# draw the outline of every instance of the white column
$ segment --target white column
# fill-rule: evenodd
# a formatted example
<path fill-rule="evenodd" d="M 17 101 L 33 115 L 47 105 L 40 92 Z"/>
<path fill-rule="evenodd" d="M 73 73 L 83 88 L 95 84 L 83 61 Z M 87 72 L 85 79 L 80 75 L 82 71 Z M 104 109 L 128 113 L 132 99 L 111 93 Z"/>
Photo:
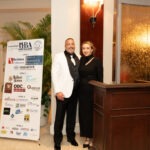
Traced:
<path fill-rule="evenodd" d="M 66 38 L 70 37 L 74 38 L 76 45 L 76 52 L 79 53 L 80 43 L 80 0 L 65 0 L 61 1 L 57 0 L 51 0 L 51 22 L 52 20 L 51 29 L 51 38 L 52 54 L 52 58 L 56 52 L 64 51 L 64 43 Z M 52 111 L 52 119 L 50 129 L 50 133 L 53 134 L 54 132 L 53 128 L 54 128 L 55 113 L 56 107 L 54 95 L 52 95 L 51 105 Z M 78 125 L 78 118 L 77 120 L 76 127 L 76 131 L 79 132 Z M 64 128 L 63 133 L 65 133 L 65 125 L 64 123 Z"/>
<path fill-rule="evenodd" d="M 114 0 L 104 0 L 104 29 L 103 34 L 104 32 L 103 36 L 104 34 L 103 41 L 103 60 L 104 76 L 104 82 L 109 84 L 112 83 L 112 62 L 113 64 L 112 60 L 113 46 L 112 48 L 113 44 L 113 23 L 114 7 Z"/>

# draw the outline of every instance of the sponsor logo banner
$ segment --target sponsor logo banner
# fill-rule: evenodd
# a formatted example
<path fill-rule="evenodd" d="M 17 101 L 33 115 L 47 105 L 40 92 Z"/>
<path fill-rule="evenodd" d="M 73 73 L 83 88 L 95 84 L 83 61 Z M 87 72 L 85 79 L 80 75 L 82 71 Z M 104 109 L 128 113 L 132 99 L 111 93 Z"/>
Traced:
<path fill-rule="evenodd" d="M 0 122 L 0 137 L 14 138 L 16 139 L 39 140 L 40 128 L 40 117 L 41 101 L 42 83 L 43 63 L 44 39 L 33 39 L 31 40 L 27 40 L 9 41 L 7 44 L 7 53 L 5 69 L 4 86 L 3 91 L 2 104 L 2 108 Z"/>

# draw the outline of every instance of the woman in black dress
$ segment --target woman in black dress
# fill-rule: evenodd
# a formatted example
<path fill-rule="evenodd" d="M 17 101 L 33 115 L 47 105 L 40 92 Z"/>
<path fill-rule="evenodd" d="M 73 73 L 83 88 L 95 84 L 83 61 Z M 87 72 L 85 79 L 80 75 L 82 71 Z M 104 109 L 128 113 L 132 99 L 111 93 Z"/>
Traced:
<path fill-rule="evenodd" d="M 103 81 L 103 73 L 102 64 L 101 64 L 99 59 L 94 57 L 93 52 L 94 54 L 95 48 L 92 42 L 88 41 L 87 41 L 82 44 L 82 50 L 81 52 L 82 56 L 80 60 L 79 71 L 80 80 L 79 87 L 79 114 L 80 132 L 80 136 L 82 137 L 86 137 L 84 145 L 83 143 L 83 148 L 92 146 L 93 130 L 93 88 L 88 82 L 91 80 Z"/>

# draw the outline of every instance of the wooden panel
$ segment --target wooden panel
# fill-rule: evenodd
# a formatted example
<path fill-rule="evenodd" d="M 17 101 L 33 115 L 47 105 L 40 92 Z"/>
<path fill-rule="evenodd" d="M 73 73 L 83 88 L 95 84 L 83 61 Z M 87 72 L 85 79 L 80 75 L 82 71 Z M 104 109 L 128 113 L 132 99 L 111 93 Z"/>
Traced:
<path fill-rule="evenodd" d="M 127 90 L 126 94 L 122 93 L 114 93 L 112 96 L 111 103 L 112 103 L 111 107 L 112 105 L 112 109 L 139 109 L 150 108 L 150 99 L 147 98 L 149 94 L 149 90 L 148 92 L 128 92 Z"/>
<path fill-rule="evenodd" d="M 103 51 L 103 8 L 102 6 L 102 10 L 98 13 L 96 23 L 94 28 L 92 28 L 92 26 L 90 22 L 90 18 L 92 13 L 89 9 L 86 8 L 84 3 L 82 2 L 85 0 L 81 0 L 80 3 L 80 8 L 81 6 L 80 13 L 80 36 L 81 44 L 84 41 L 92 41 L 94 44 L 96 48 L 96 52 L 95 55 L 100 58 L 101 62 L 102 61 Z"/>
<path fill-rule="evenodd" d="M 147 122 L 150 118 L 150 114 L 149 116 L 128 116 L 111 118 L 111 132 L 112 132 L 110 148 L 108 149 L 113 150 L 147 150 L 147 146 L 148 146 L 146 143 L 148 137 Z"/>
<path fill-rule="evenodd" d="M 98 87 L 97 89 L 96 87 L 94 95 L 94 100 L 95 98 L 94 104 L 98 106 L 99 107 L 103 108 L 103 107 L 104 103 L 103 105 L 104 101 L 104 92 L 103 91 L 99 91 Z"/>
<path fill-rule="evenodd" d="M 94 145 L 94 149 L 99 150 L 150 150 L 150 91 L 150 84 L 144 84 L 118 85 L 112 85 L 108 86 L 107 84 L 100 84 L 93 82 L 94 90 L 94 127 L 93 131 L 94 135 L 93 139 Z"/>
<path fill-rule="evenodd" d="M 94 137 L 95 141 L 93 141 L 97 144 L 94 146 L 98 148 L 96 149 L 103 150 L 103 148 L 104 144 L 103 146 L 104 140 L 103 138 L 104 134 L 104 118 L 103 114 L 96 110 L 94 112 L 94 127 L 92 128 L 99 129 L 99 132 L 94 132 Z M 102 134 L 99 134 L 100 133 Z"/>

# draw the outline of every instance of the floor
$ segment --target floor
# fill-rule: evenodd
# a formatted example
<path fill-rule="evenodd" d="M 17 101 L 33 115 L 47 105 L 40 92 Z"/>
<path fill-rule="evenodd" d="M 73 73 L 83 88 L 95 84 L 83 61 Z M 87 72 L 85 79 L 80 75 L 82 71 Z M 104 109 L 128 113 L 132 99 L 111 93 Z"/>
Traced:
<path fill-rule="evenodd" d="M 38 141 L 19 140 L 3 138 L 0 138 L 0 150 L 54 150 L 53 145 L 53 137 L 49 132 L 49 125 L 45 125 L 47 126 L 41 127 L 40 134 L 40 140 Z M 82 146 L 84 139 L 77 135 L 76 137 L 76 141 L 77 139 L 79 145 L 78 147 L 72 146 L 67 142 L 66 137 L 65 135 L 62 142 L 61 150 L 87 150 L 86 148 L 82 148 Z"/>

